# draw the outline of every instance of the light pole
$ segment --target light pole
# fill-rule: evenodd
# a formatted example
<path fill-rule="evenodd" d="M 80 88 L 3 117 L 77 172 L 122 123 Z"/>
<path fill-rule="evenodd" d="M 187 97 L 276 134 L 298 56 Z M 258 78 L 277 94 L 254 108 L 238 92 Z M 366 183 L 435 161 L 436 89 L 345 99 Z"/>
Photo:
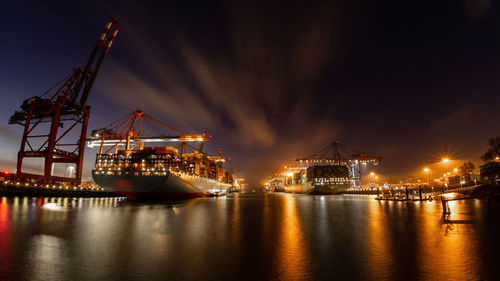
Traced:
<path fill-rule="evenodd" d="M 70 172 L 69 177 L 71 178 L 72 177 L 72 173 L 74 168 L 74 166 L 70 166 L 68 167 Z"/>
<path fill-rule="evenodd" d="M 443 157 L 442 162 L 445 168 L 445 172 L 449 172 L 447 170 L 447 165 L 449 161 L 449 159 L 448 158 L 444 158 Z"/>
<path fill-rule="evenodd" d="M 429 183 L 429 170 L 430 172 L 429 168 L 425 167 L 427 168 L 424 168 L 424 172 L 425 172 L 427 180 L 428 181 L 426 181 L 428 185 Z"/>
<path fill-rule="evenodd" d="M 371 180 L 371 181 L 373 184 L 374 186 L 375 184 L 374 179 L 376 176 L 374 172 L 370 172 L 370 175 L 369 173 Z M 369 186 L 370 188 L 370 183 Z"/>
<path fill-rule="evenodd" d="M 445 172 L 443 176 L 444 177 L 445 187 L 447 187 L 446 181 L 448 177 L 449 173 L 448 175 L 447 167 L 448 169 L 447 165 L 449 161 L 449 159 L 447 158 L 443 158 L 442 161 L 443 164 L 445 169 Z"/>

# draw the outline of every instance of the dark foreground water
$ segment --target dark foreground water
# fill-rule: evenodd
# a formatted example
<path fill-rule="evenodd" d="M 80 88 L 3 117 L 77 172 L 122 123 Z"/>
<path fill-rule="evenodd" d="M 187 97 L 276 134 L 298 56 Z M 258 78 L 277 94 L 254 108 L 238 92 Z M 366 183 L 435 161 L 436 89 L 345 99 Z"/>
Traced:
<path fill-rule="evenodd" d="M 216 198 L 205 198 L 167 204 L 133 203 L 112 199 L 0 198 L 0 280 L 256 280 L 385 280 L 390 279 L 475 280 L 500 278 L 500 210 L 476 200 L 464 200 L 451 203 L 452 215 L 447 222 L 442 216 L 440 202 L 422 203 L 376 202 L 372 197 L 348 196 L 319 196 L 249 193 Z"/>

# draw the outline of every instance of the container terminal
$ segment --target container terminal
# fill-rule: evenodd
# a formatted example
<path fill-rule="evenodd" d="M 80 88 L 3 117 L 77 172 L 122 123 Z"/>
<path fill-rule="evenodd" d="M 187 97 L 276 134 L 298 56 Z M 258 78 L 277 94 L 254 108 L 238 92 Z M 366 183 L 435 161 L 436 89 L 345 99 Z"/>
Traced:
<path fill-rule="evenodd" d="M 95 165 L 92 175 L 95 182 L 106 190 L 127 196 L 129 198 L 145 198 L 149 197 L 171 199 L 179 199 L 224 194 L 233 187 L 233 176 L 223 168 L 223 164 L 229 160 L 219 148 L 218 155 L 209 155 L 203 152 L 204 143 L 212 138 L 204 132 L 200 134 L 190 134 L 163 123 L 139 110 L 135 110 L 134 112 L 118 121 L 111 124 L 104 128 L 93 131 L 91 137 L 87 138 L 87 147 L 99 147 Z M 178 148 L 170 145 L 154 146 L 145 146 L 152 143 L 180 143 Z M 156 132 L 156 136 L 143 136 L 147 126 L 150 131 Z M 164 130 L 173 131 L 174 135 L 170 134 L 159 134 Z M 197 143 L 197 147 L 189 143 Z"/>
<path fill-rule="evenodd" d="M 112 18 L 105 26 L 84 65 L 76 68 L 65 78 L 57 83 L 41 95 L 25 99 L 20 108 L 9 118 L 9 124 L 16 124 L 24 127 L 15 173 L 4 172 L 0 177 L 0 194 L 7 195 L 24 194 L 48 196 L 125 196 L 134 197 L 140 194 L 150 192 L 156 196 L 159 191 L 163 196 L 171 192 L 174 198 L 194 197 L 223 194 L 229 189 L 234 190 L 232 175 L 225 171 L 221 165 L 230 158 L 225 158 L 221 149 L 218 155 L 209 155 L 203 152 L 203 144 L 212 137 L 205 134 L 190 134 L 167 125 L 138 110 L 127 116 L 123 123 L 114 122 L 112 126 L 93 131 L 91 135 L 87 136 L 88 123 L 91 107 L 86 103 L 102 63 L 110 49 L 120 27 L 116 18 Z M 85 144 L 93 148 L 97 142 L 100 148 L 92 175 L 97 185 L 89 183 L 82 183 L 82 173 Z M 154 123 L 178 133 L 174 136 L 161 134 L 156 127 L 152 129 L 158 133 L 155 137 L 143 136 L 143 121 L 149 124 Z M 43 161 L 43 173 L 39 174 L 27 171 L 23 165 L 26 159 Z M 72 169 L 69 176 L 54 175 L 55 165 L 69 165 Z M 180 142 L 179 148 L 171 146 L 153 147 L 144 145 L 153 142 Z M 200 145 L 195 149 L 190 143 L 197 141 Z M 191 148 L 191 152 L 186 151 Z"/>
<path fill-rule="evenodd" d="M 306 157 L 296 159 L 297 164 L 292 166 L 286 166 L 281 170 L 269 178 L 265 185 L 268 190 L 278 192 L 306 193 L 315 194 L 337 194 L 345 192 L 352 188 L 361 188 L 362 168 L 370 164 L 377 165 L 384 159 L 381 157 L 374 157 L 365 152 L 358 151 L 341 144 L 339 141 L 335 141 L 316 153 Z"/>

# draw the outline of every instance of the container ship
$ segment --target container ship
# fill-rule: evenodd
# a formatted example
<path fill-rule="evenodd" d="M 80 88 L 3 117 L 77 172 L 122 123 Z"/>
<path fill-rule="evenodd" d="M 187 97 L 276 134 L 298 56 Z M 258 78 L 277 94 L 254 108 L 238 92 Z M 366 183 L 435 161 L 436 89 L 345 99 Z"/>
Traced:
<path fill-rule="evenodd" d="M 274 174 L 266 183 L 267 189 L 276 192 L 304 193 L 311 194 L 340 194 L 350 188 L 361 187 L 361 172 L 366 165 L 371 164 L 378 165 L 382 159 L 381 157 L 374 157 L 370 156 L 366 153 L 353 150 L 342 145 L 337 140 L 320 151 L 304 158 L 295 159 L 299 164 L 292 166 L 285 166 L 284 169 Z"/>
<path fill-rule="evenodd" d="M 285 171 L 274 177 L 269 182 L 269 187 L 272 191 L 279 192 L 301 193 L 332 194 L 339 193 L 353 186 L 353 179 L 347 166 L 343 165 L 314 165 L 307 167 L 301 166 L 287 167 Z"/>
<path fill-rule="evenodd" d="M 218 155 L 208 155 L 202 151 L 203 143 L 211 138 L 204 133 L 200 135 L 189 134 L 166 125 L 147 115 L 137 109 L 123 124 L 116 126 L 114 130 L 107 128 L 92 131 L 92 136 L 87 138 L 87 146 L 92 147 L 99 146 L 100 150 L 96 157 L 95 167 L 92 171 L 92 176 L 96 184 L 108 191 L 120 194 L 133 199 L 145 198 L 150 199 L 181 199 L 225 194 L 233 185 L 233 176 L 224 169 L 223 165 L 227 160 L 220 149 Z M 152 137 L 143 136 L 142 119 L 146 118 L 181 133 L 176 136 L 170 136 L 160 135 Z M 180 148 L 169 146 L 145 146 L 145 144 L 153 142 L 180 142 Z M 196 148 L 186 143 L 195 142 L 201 143 L 200 147 Z M 104 150 L 105 146 L 112 146 L 106 151 Z M 136 124 L 140 124 L 140 128 L 136 130 Z M 191 152 L 186 152 L 187 148 L 192 148 Z"/>

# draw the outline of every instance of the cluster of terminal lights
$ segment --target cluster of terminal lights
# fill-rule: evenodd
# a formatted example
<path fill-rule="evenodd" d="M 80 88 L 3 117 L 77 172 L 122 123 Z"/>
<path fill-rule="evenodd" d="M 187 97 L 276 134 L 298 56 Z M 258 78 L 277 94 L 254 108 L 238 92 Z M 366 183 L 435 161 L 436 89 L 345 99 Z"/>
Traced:
<path fill-rule="evenodd" d="M 211 156 L 195 151 L 192 153 L 185 153 L 179 156 L 176 148 L 172 147 L 147 147 L 142 150 L 132 151 L 120 151 L 114 154 L 98 154 L 96 157 L 96 174 L 104 173 L 108 175 L 142 175 L 146 176 L 153 175 L 166 175 L 167 171 L 171 172 L 204 177 L 211 179 L 216 179 L 222 182 L 232 182 L 232 177 L 222 166 L 223 163 L 219 161 L 217 156 Z"/>

